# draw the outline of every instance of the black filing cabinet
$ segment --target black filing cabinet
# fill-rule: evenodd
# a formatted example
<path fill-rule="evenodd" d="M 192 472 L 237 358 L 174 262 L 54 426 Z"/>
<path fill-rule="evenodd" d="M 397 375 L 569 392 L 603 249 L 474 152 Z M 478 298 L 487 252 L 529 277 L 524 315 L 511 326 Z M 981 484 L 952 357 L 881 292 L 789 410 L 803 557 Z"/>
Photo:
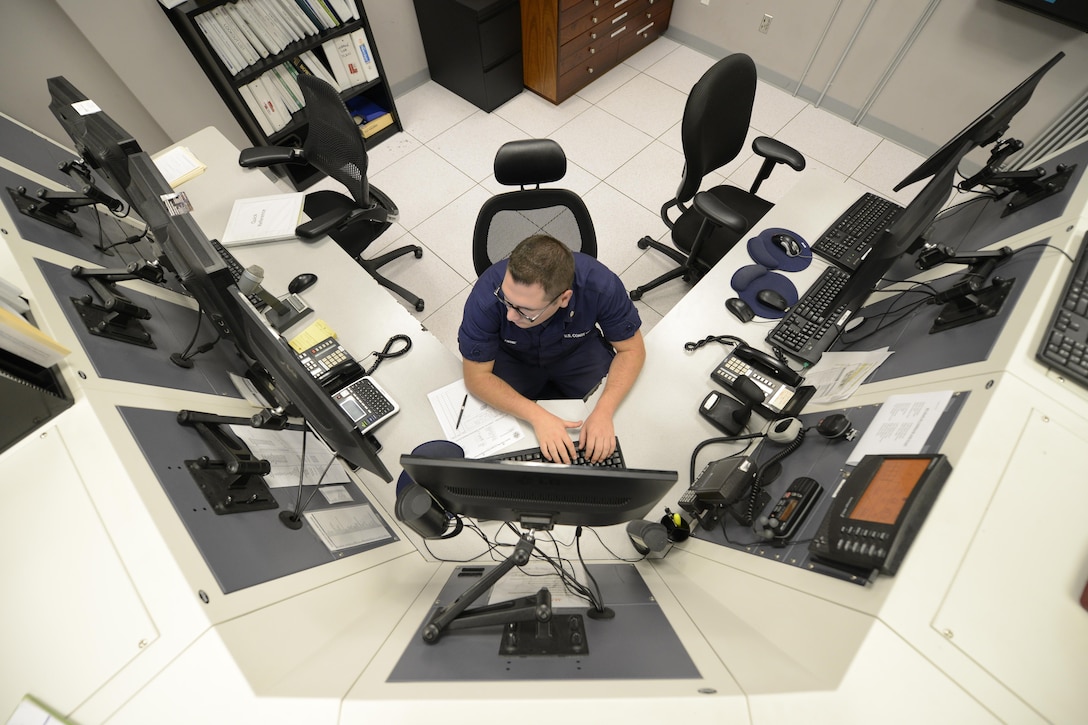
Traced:
<path fill-rule="evenodd" d="M 430 73 L 432 79 L 485 111 L 490 112 L 521 92 L 523 86 L 520 0 L 414 0 L 415 7 Z"/>

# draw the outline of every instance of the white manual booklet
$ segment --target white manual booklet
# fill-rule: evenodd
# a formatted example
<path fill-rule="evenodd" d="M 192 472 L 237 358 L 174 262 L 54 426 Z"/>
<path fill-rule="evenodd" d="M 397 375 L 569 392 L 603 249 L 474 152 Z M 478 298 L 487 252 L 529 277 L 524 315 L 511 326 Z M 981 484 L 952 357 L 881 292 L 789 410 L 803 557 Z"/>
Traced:
<path fill-rule="evenodd" d="M 298 192 L 267 196 L 236 199 L 221 242 L 226 247 L 239 246 L 295 238 L 295 230 L 302 219 L 305 193 Z"/>

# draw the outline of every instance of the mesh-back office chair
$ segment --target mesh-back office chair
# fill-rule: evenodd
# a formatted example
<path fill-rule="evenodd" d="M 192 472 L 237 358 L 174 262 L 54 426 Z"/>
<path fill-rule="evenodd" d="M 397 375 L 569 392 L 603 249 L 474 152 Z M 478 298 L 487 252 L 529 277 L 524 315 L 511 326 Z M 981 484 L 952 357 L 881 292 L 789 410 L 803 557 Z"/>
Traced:
<path fill-rule="evenodd" d="M 259 147 L 242 150 L 238 163 L 245 167 L 265 166 L 281 163 L 308 163 L 345 186 L 350 193 L 350 197 L 336 191 L 322 190 L 309 193 L 305 199 L 304 210 L 311 220 L 296 228 L 296 234 L 303 239 L 312 240 L 328 234 L 383 286 L 401 296 L 419 311 L 425 309 L 423 300 L 380 274 L 379 268 L 396 258 L 412 253 L 418 260 L 423 254 L 420 246 L 405 246 L 371 259 L 362 258 L 362 254 L 398 217 L 398 209 L 389 197 L 368 183 L 366 174 L 368 161 L 364 139 L 340 97 L 339 92 L 326 82 L 309 75 L 299 75 L 298 80 L 304 96 L 308 130 L 302 148 L 284 147 Z"/>
<path fill-rule="evenodd" d="M 773 204 L 757 196 L 758 188 L 777 164 L 784 163 L 798 171 L 804 168 L 805 160 L 798 151 L 769 137 L 758 137 L 753 142 L 753 151 L 765 159 L 750 191 L 724 184 L 699 193 L 703 177 L 733 160 L 743 147 L 750 122 L 756 87 L 756 68 L 751 58 L 743 54 L 732 54 L 715 63 L 691 89 L 683 114 L 681 132 L 685 166 L 676 196 L 661 208 L 661 217 L 671 230 L 675 249 L 645 236 L 637 244 L 642 250 L 651 247 L 676 260 L 678 267 L 631 291 L 631 299 L 638 300 L 647 291 L 678 277 L 693 283 L 715 264 L 772 208 Z M 674 222 L 667 213 L 675 206 L 681 214 Z"/>
<path fill-rule="evenodd" d="M 543 233 L 560 240 L 573 250 L 597 257 L 596 236 L 588 210 L 581 198 L 570 190 L 558 188 L 540 188 L 539 184 L 557 181 L 566 174 L 566 157 L 561 147 L 551 139 L 527 139 L 505 143 L 496 153 L 494 168 L 496 180 L 503 185 L 519 186 L 520 190 L 500 194 L 485 202 L 478 214 L 473 239 L 473 262 L 478 276 L 495 262 L 507 257 L 518 243 L 530 236 Z"/>

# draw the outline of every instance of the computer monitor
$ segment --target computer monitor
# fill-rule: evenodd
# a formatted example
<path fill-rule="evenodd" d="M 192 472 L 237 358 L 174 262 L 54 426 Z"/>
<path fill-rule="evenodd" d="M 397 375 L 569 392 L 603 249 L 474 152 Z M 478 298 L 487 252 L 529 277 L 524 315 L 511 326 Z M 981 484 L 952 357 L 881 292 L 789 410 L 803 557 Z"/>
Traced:
<path fill-rule="evenodd" d="M 241 335 L 245 349 L 251 350 L 257 362 L 272 379 L 276 396 L 282 398 L 283 402 L 293 404 L 312 430 L 338 455 L 355 467 L 370 471 L 387 482 L 392 482 L 392 475 L 378 456 L 379 446 L 373 437 L 362 433 L 351 419 L 321 386 L 305 367 L 287 342 L 270 328 L 268 324 L 236 288 L 232 287 L 237 305 L 242 314 Z"/>
<path fill-rule="evenodd" d="M 46 80 L 50 98 L 49 108 L 73 142 L 77 151 L 91 168 L 99 172 L 116 192 L 123 195 L 130 183 L 128 167 L 128 157 L 141 151 L 139 144 L 134 138 L 64 77 L 58 76 Z"/>
<path fill-rule="evenodd" d="M 1016 113 L 1026 105 L 1043 76 L 1059 61 L 1064 57 L 1064 51 L 1057 54 L 975 120 L 952 138 L 894 187 L 895 191 L 934 175 L 953 159 L 958 163 L 964 155 L 976 147 L 989 145 L 999 139 L 1007 129 Z"/>
<path fill-rule="evenodd" d="M 372 437 L 365 437 L 298 360 L 293 350 L 269 328 L 238 290 L 229 268 L 189 212 L 167 207 L 176 195 L 155 164 L 134 139 L 100 109 L 73 107 L 87 98 L 63 78 L 50 79 L 51 107 L 90 167 L 100 170 L 113 188 L 149 226 L 151 234 L 162 251 L 165 261 L 223 338 L 234 344 L 260 378 L 272 386 L 267 391 L 281 407 L 293 406 L 315 432 L 340 456 L 357 468 L 363 468 L 390 482 L 393 478 L 378 456 L 378 447 Z"/>
<path fill-rule="evenodd" d="M 525 528 L 550 528 L 555 525 L 608 526 L 643 518 L 670 490 L 677 480 L 677 471 L 623 469 L 544 463 L 482 460 L 458 458 L 434 458 L 405 454 L 399 460 L 408 475 L 450 513 L 485 519 L 518 522 Z"/>
<path fill-rule="evenodd" d="M 965 140 L 946 158 L 944 166 L 936 169 L 928 183 L 890 224 L 875 239 L 870 252 L 835 297 L 830 310 L 844 304 L 852 312 L 856 312 L 899 257 L 911 250 L 916 246 L 952 193 L 957 168 L 962 157 L 972 146 L 970 141 Z"/>

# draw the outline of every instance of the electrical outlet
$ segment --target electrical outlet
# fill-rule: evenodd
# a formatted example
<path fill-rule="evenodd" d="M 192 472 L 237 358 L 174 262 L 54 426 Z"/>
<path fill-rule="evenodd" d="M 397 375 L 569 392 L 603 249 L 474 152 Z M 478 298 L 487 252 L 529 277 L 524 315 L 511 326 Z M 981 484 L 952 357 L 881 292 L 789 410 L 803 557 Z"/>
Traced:
<path fill-rule="evenodd" d="M 765 14 L 762 19 L 758 28 L 760 33 L 766 34 L 769 32 L 769 28 L 773 19 L 773 16 L 769 14 Z"/>

